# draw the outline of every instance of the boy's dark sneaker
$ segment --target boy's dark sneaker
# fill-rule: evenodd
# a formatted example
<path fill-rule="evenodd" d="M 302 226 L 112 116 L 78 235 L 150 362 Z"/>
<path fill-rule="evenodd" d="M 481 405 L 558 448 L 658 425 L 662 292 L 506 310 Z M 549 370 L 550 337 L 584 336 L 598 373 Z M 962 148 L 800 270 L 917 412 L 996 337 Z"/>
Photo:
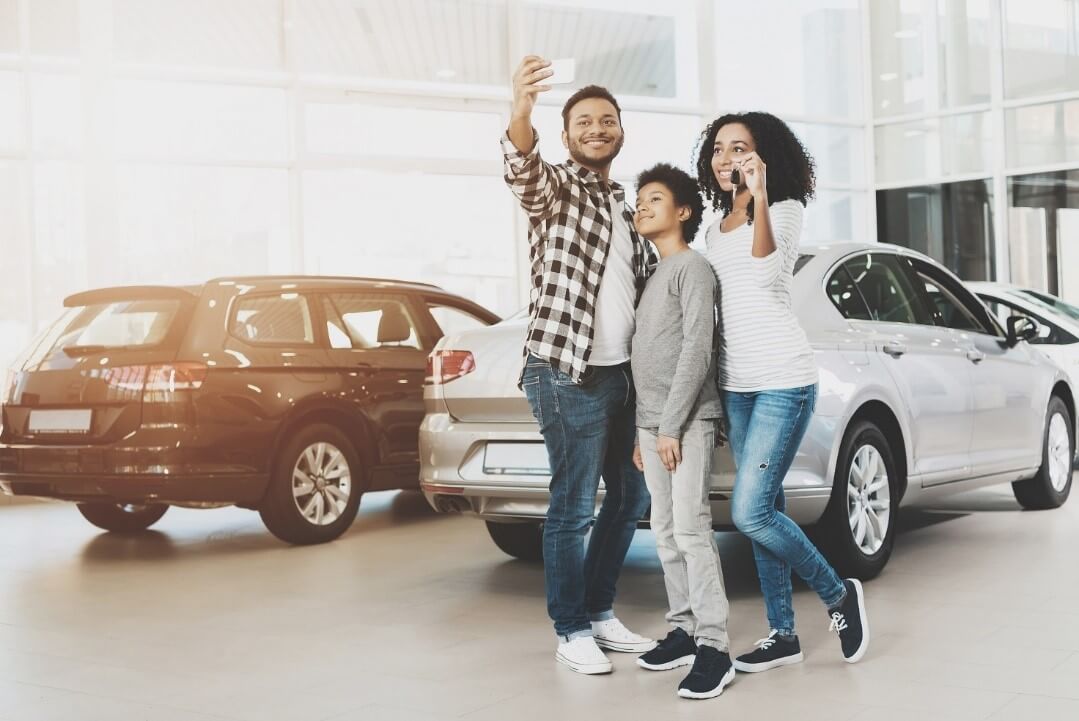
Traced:
<path fill-rule="evenodd" d="M 870 639 L 870 633 L 862 584 L 858 579 L 845 579 L 843 582 L 846 589 L 846 595 L 839 605 L 829 610 L 831 619 L 830 630 L 836 632 L 840 638 L 843 656 L 846 662 L 855 663 L 865 655 Z"/>
<path fill-rule="evenodd" d="M 719 696 L 725 687 L 734 679 L 736 672 L 729 655 L 711 646 L 701 645 L 698 649 L 691 671 L 679 685 L 678 694 L 681 698 L 696 699 L 705 699 Z"/>
<path fill-rule="evenodd" d="M 693 664 L 698 648 L 694 640 L 683 629 L 677 628 L 672 631 L 651 650 L 639 657 L 637 662 L 640 667 L 653 671 L 663 671 Z"/>
<path fill-rule="evenodd" d="M 804 658 L 800 648 L 800 644 L 796 636 L 788 639 L 779 636 L 776 630 L 772 630 L 769 636 L 756 642 L 757 647 L 754 651 L 738 656 L 733 663 L 734 667 L 739 671 L 752 673 L 765 671 L 782 666 L 801 662 Z"/>

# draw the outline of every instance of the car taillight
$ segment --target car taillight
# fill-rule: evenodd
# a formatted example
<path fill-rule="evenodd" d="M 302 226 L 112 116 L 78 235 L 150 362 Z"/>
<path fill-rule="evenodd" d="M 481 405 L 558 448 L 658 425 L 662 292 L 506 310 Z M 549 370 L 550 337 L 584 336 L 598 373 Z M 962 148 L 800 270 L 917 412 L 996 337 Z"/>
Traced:
<path fill-rule="evenodd" d="M 179 363 L 131 366 L 119 366 L 106 369 L 103 374 L 106 384 L 111 391 L 127 394 L 140 394 L 145 402 L 167 402 L 172 400 L 171 393 L 199 389 L 206 378 L 207 366 L 201 363 L 177 362 Z"/>
<path fill-rule="evenodd" d="M 144 392 L 173 392 L 199 389 L 204 381 L 208 370 L 204 363 L 176 363 L 150 366 Z"/>
<path fill-rule="evenodd" d="M 433 351 L 428 357 L 425 384 L 430 385 L 444 384 L 473 372 L 477 368 L 473 354 L 468 351 L 447 350 Z"/>

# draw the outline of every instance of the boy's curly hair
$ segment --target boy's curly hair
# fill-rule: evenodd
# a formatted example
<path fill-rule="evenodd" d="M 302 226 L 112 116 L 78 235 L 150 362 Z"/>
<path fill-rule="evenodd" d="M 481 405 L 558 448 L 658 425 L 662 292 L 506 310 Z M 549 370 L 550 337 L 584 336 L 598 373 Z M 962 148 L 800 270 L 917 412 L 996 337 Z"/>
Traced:
<path fill-rule="evenodd" d="M 692 242 L 703 220 L 704 204 L 700 196 L 696 180 L 689 174 L 681 169 L 666 163 L 660 163 L 640 173 L 636 183 L 638 191 L 649 183 L 660 183 L 671 191 L 676 207 L 688 207 L 691 212 L 690 217 L 682 223 L 682 235 L 687 244 Z"/>

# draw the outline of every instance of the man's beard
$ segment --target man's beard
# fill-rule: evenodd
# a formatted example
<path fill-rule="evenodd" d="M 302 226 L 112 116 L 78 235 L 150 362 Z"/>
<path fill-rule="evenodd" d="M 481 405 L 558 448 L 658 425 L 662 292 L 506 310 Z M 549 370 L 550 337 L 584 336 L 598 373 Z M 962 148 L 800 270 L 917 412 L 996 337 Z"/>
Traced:
<path fill-rule="evenodd" d="M 610 164 L 620 152 L 624 142 L 624 133 L 612 145 L 609 153 L 605 156 L 598 158 L 591 158 L 585 155 L 582 151 L 582 143 L 571 140 L 568 149 L 570 157 L 577 163 L 588 168 L 600 168 Z"/>

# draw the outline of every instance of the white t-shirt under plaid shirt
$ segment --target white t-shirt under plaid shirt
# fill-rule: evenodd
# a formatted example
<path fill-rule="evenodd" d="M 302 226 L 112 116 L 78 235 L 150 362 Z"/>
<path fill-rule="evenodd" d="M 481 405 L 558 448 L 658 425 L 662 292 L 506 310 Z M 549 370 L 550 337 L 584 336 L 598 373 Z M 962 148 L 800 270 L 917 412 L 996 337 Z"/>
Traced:
<path fill-rule="evenodd" d="M 529 311 L 530 322 L 524 350 L 552 362 L 579 383 L 590 362 L 596 321 L 597 296 L 608 264 L 614 232 L 613 214 L 618 209 L 630 236 L 631 250 L 630 262 L 635 290 L 632 304 L 635 308 L 650 272 L 657 260 L 649 244 L 635 232 L 622 187 L 570 160 L 557 166 L 543 161 L 538 154 L 538 133 L 535 137 L 533 149 L 527 153 L 520 153 L 505 133 L 501 139 L 507 185 L 517 197 L 529 220 L 531 281 Z"/>

